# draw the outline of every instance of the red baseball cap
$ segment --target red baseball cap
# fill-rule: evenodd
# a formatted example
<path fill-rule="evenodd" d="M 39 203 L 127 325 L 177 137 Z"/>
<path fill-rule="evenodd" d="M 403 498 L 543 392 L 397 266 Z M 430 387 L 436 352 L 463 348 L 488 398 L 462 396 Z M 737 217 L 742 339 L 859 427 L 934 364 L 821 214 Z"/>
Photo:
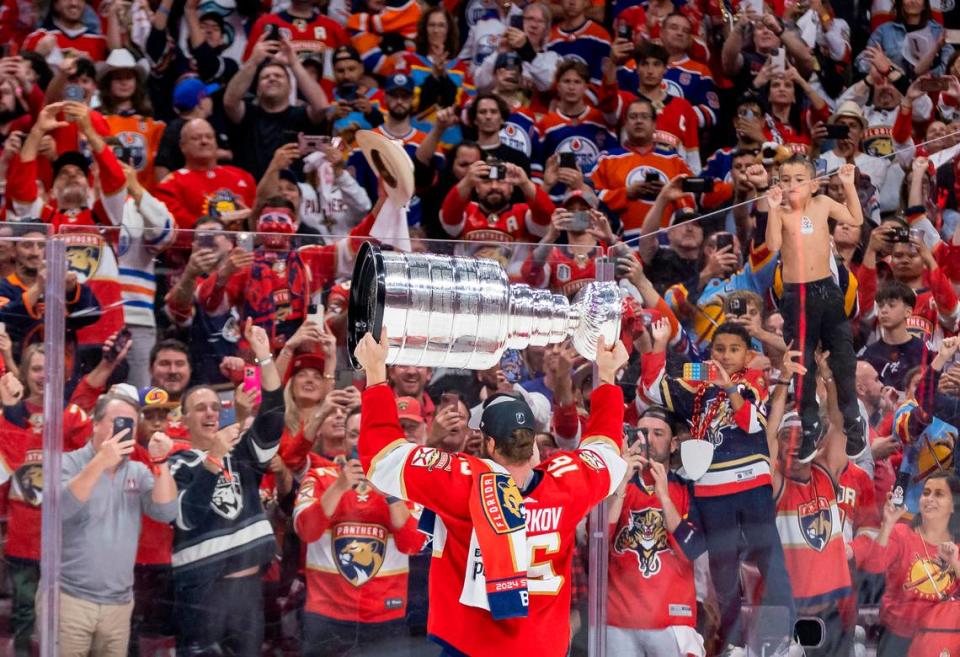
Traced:
<path fill-rule="evenodd" d="M 419 422 L 424 422 L 421 403 L 415 398 L 407 396 L 398 397 L 396 401 L 399 419 L 404 419 L 413 420 Z"/>
<path fill-rule="evenodd" d="M 324 368 L 325 360 L 322 355 L 314 353 L 303 353 L 294 357 L 287 369 L 284 379 L 284 385 L 300 371 L 304 369 L 310 368 L 317 369 L 322 375 Z"/>

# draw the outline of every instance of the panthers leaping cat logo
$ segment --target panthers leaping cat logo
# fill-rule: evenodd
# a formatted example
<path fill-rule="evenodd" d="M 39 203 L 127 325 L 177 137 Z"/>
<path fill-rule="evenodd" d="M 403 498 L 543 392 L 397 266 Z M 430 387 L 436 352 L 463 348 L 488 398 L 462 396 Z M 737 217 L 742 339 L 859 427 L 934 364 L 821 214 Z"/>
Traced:
<path fill-rule="evenodd" d="M 655 576 L 661 569 L 660 552 L 668 549 L 667 534 L 663 524 L 663 518 L 661 510 L 653 508 L 648 508 L 640 510 L 631 510 L 629 524 L 622 527 L 615 537 L 614 550 L 620 555 L 630 550 L 636 554 L 638 561 L 638 568 L 643 577 L 648 578 Z"/>
<path fill-rule="evenodd" d="M 336 565 L 342 575 L 355 586 L 361 586 L 376 576 L 384 562 L 386 547 L 386 530 L 381 526 L 362 523 L 345 523 L 335 528 L 333 546 Z"/>

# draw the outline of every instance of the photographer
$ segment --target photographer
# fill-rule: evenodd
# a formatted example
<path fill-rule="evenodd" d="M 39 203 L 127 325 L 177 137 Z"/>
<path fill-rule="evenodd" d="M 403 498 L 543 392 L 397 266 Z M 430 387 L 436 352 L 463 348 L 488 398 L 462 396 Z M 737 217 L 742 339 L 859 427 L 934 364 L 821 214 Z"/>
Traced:
<path fill-rule="evenodd" d="M 610 247 L 617 241 L 606 217 L 596 209 L 596 198 L 578 190 L 567 193 L 562 206 L 554 211 L 546 233 L 536 248 L 531 252 L 523 266 L 524 281 L 533 287 L 546 288 L 572 299 L 583 286 L 596 278 L 595 261 L 601 254 L 601 246 Z M 556 244 L 563 235 L 566 239 L 564 244 Z"/>
<path fill-rule="evenodd" d="M 347 45 L 336 48 L 332 57 L 332 64 L 335 83 L 332 102 L 327 111 L 332 121 L 332 135 L 340 135 L 346 133 L 352 134 L 358 129 L 373 129 L 382 124 L 384 120 L 382 109 L 384 102 L 383 92 L 375 86 L 369 86 L 371 77 L 366 75 L 360 55 L 352 46 Z"/>
<path fill-rule="evenodd" d="M 75 657 L 91 654 L 108 657 L 127 657 L 133 602 L 134 564 L 143 513 L 161 522 L 172 522 L 176 517 L 176 486 L 166 461 L 173 442 L 164 433 L 156 433 L 150 438 L 148 452 L 156 474 L 146 464 L 129 459 L 136 445 L 136 431 L 140 408 L 137 401 L 121 395 L 110 393 L 100 397 L 93 414 L 93 437 L 86 447 L 63 455 L 62 481 L 63 551 L 61 576 L 59 641 L 60 655 Z"/>
<path fill-rule="evenodd" d="M 608 508 L 610 563 L 608 574 L 608 625 L 606 629 L 608 649 L 612 655 L 649 654 L 659 657 L 705 655 L 702 637 L 697 632 L 697 597 L 694 578 L 694 560 L 706 550 L 702 532 L 688 514 L 695 512 L 689 487 L 671 472 L 670 460 L 679 447 L 672 415 L 662 406 L 649 406 L 634 427 L 625 428 L 624 456 L 629 467 Z"/>
<path fill-rule="evenodd" d="M 514 164 L 480 160 L 471 164 L 465 177 L 448 193 L 441 209 L 441 220 L 444 228 L 451 237 L 472 241 L 531 241 L 544 235 L 555 207 L 546 193 L 532 182 L 523 169 Z M 510 205 L 516 187 L 525 196 L 525 202 Z"/>

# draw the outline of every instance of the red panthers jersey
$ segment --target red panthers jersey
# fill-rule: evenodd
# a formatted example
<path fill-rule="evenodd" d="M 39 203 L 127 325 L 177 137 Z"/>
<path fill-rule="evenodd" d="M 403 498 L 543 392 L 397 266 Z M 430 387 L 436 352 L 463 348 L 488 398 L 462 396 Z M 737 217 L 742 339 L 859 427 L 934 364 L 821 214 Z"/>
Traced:
<path fill-rule="evenodd" d="M 649 481 L 645 491 L 634 478 L 627 486 L 620 516 L 615 523 L 610 523 L 609 535 L 610 539 L 607 620 L 610 625 L 629 629 L 658 630 L 677 625 L 696 627 L 696 596 L 693 561 L 689 559 L 673 534 L 666 529 L 661 504 Z M 690 506 L 690 495 L 687 487 L 672 479 L 669 483 L 670 497 L 682 518 L 687 516 Z"/>
<path fill-rule="evenodd" d="M 521 203 L 509 206 L 499 213 L 485 213 L 476 201 L 461 198 L 459 190 L 456 186 L 448 193 L 441 209 L 441 218 L 444 229 L 453 237 L 471 241 L 500 242 L 530 241 L 535 242 L 544 235 L 555 207 L 547 194 L 538 185 L 535 197 L 529 204 Z"/>
<path fill-rule="evenodd" d="M 225 165 L 218 165 L 210 170 L 193 170 L 182 168 L 167 175 L 155 188 L 154 195 L 167 206 L 180 228 L 192 229 L 198 218 L 207 215 L 211 206 L 216 207 L 222 203 L 230 205 L 228 211 L 236 211 L 235 199 L 243 200 L 247 208 L 254 208 L 256 189 L 256 182 L 251 174 L 236 167 Z"/>
<path fill-rule="evenodd" d="M 475 532 L 469 509 L 475 491 L 470 458 L 406 442 L 397 414 L 394 392 L 386 384 L 368 387 L 363 393 L 363 412 L 358 450 L 372 485 L 385 493 L 418 502 L 436 513 L 433 544 L 433 558 L 430 569 L 428 632 L 434 640 L 469 655 L 506 655 L 535 646 L 538 656 L 559 657 L 567 653 L 570 636 L 571 568 L 577 525 L 590 508 L 615 491 L 627 468 L 620 456 L 624 404 L 621 388 L 604 384 L 592 392 L 592 412 L 580 450 L 560 453 L 535 468 L 523 494 L 522 506 L 515 508 L 510 500 L 500 499 L 495 516 L 523 516 L 529 553 L 527 586 L 529 602 L 528 617 L 495 621 L 488 610 L 467 595 L 483 573 L 482 562 L 476 560 L 470 548 Z"/>
<path fill-rule="evenodd" d="M 693 173 L 699 174 L 700 170 L 699 137 L 698 133 L 699 117 L 689 101 L 667 94 L 663 106 L 657 108 L 657 116 L 653 141 L 666 150 L 673 150 L 685 161 Z"/>
<path fill-rule="evenodd" d="M 408 555 L 419 553 L 427 537 L 417 529 L 417 517 L 412 514 L 402 528 L 393 527 L 386 498 L 366 484 L 344 493 L 332 517 L 327 516 L 321 505 L 321 498 L 338 477 L 340 467 L 333 465 L 311 469 L 302 482 L 294 509 L 294 527 L 298 535 L 307 545 L 306 565 L 307 593 L 306 611 L 342 621 L 366 623 L 379 623 L 403 618 L 406 610 L 408 574 Z"/>
<path fill-rule="evenodd" d="M 571 298 L 584 286 L 595 279 L 595 260 L 600 254 L 599 247 L 593 251 L 583 254 L 572 254 L 566 246 L 556 246 L 550 252 L 545 263 L 535 262 L 533 251 L 529 254 L 523 266 L 522 275 L 525 282 L 533 287 L 544 288 Z"/>
<path fill-rule="evenodd" d="M 776 525 L 783 547 L 786 567 L 791 581 L 794 599 L 798 607 L 810 607 L 843 599 L 850 593 L 852 585 L 846 556 L 842 522 L 837 501 L 837 485 L 823 467 L 815 463 L 811 468 L 809 482 L 798 482 L 784 477 L 781 490 L 778 494 Z"/>
<path fill-rule="evenodd" d="M 345 30 L 341 25 L 314 8 L 312 18 L 306 19 L 293 16 L 286 11 L 261 15 L 255 23 L 249 35 L 244 55 L 244 60 L 248 59 L 254 47 L 269 24 L 278 26 L 281 36 L 290 41 L 296 53 L 322 52 L 327 49 L 332 50 L 342 45 L 347 45 L 349 40 Z"/>

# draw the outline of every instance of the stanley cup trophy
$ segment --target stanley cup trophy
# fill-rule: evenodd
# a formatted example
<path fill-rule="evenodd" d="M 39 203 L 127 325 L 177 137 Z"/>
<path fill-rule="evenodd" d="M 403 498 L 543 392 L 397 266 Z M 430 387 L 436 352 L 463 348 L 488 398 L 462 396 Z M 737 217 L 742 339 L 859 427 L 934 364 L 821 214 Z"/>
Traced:
<path fill-rule="evenodd" d="M 356 260 L 350 289 L 348 342 L 351 359 L 359 341 L 368 330 L 377 340 L 385 328 L 389 346 L 387 364 L 484 370 L 496 366 L 505 350 L 560 343 L 571 336 L 576 351 L 591 361 L 596 357 L 598 338 L 602 335 L 609 346 L 619 337 L 622 301 L 619 289 L 614 282 L 594 282 L 584 286 L 572 304 L 565 296 L 519 284 L 510 284 L 506 273 L 498 262 L 478 258 L 386 251 L 369 242 L 362 246 Z"/>
<path fill-rule="evenodd" d="M 618 286 L 612 282 L 587 284 L 571 304 L 565 296 L 519 284 L 510 285 L 507 273 L 497 261 L 468 257 L 413 253 L 384 249 L 369 242 L 363 244 L 355 261 L 350 292 L 348 327 L 349 352 L 355 368 L 360 366 L 354 358 L 354 349 L 367 331 L 379 340 L 385 328 L 389 344 L 387 364 L 484 370 L 498 364 L 504 351 L 562 342 L 571 336 L 575 350 L 590 360 L 595 360 L 598 340 L 601 334 L 609 346 L 619 337 L 622 302 Z M 402 146 L 373 131 L 358 131 L 356 141 L 386 190 L 387 200 L 377 219 L 377 223 L 399 212 L 405 229 L 404 209 L 414 193 L 413 165 Z"/>

